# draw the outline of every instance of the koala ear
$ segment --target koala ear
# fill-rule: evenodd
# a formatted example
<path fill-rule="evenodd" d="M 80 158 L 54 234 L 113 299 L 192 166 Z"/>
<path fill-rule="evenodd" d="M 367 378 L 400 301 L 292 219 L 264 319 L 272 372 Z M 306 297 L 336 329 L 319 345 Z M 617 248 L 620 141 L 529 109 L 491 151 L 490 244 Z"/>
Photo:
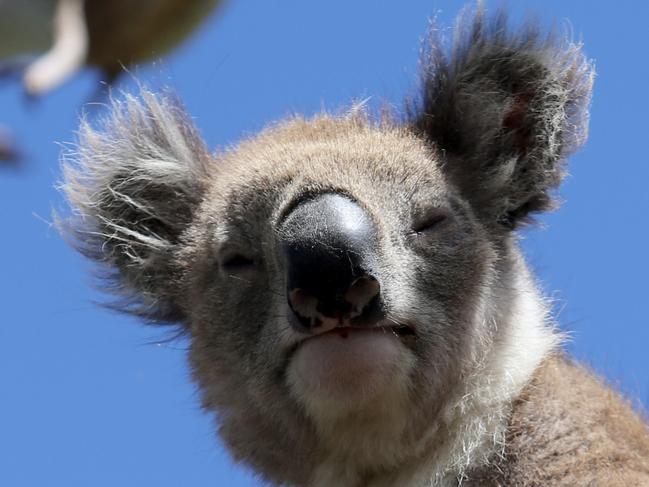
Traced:
<path fill-rule="evenodd" d="M 77 147 L 63 156 L 64 179 L 62 186 L 74 214 L 67 220 L 58 219 L 59 228 L 70 237 L 80 251 L 98 263 L 106 278 L 108 290 L 120 298 L 112 307 L 155 321 L 172 322 L 182 320 L 182 314 L 177 303 L 177 284 L 178 270 L 174 262 L 181 236 L 191 222 L 205 190 L 206 168 L 210 160 L 209 153 L 194 127 L 179 104 L 169 95 L 159 97 L 142 90 L 141 101 L 129 95 L 123 101 L 112 101 L 111 114 L 94 129 L 85 120 L 80 127 Z"/>
<path fill-rule="evenodd" d="M 446 173 L 472 203 L 480 216 L 513 228 L 529 219 L 531 213 L 552 208 L 551 190 L 557 187 L 564 175 L 563 164 L 565 157 L 581 145 L 587 137 L 588 113 L 593 76 L 593 68 L 576 45 L 558 39 L 553 35 L 541 36 L 537 25 L 529 24 L 517 32 L 509 31 L 506 15 L 502 11 L 490 19 L 486 19 L 484 10 L 480 5 L 474 15 L 466 11 L 458 19 L 450 59 L 444 55 L 433 29 L 430 41 L 423 54 L 422 95 L 409 109 L 412 124 L 416 132 L 431 142 L 441 152 Z"/>

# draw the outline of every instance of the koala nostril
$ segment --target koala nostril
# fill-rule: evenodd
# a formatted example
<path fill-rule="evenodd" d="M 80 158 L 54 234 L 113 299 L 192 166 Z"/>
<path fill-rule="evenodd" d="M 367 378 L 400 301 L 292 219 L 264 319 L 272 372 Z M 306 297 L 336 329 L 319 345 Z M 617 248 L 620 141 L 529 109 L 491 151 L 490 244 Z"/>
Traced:
<path fill-rule="evenodd" d="M 371 276 L 365 275 L 354 280 L 345 293 L 341 295 L 319 299 L 301 288 L 294 288 L 288 292 L 288 304 L 300 324 L 301 328 L 308 329 L 319 328 L 325 319 L 332 319 L 341 324 L 346 322 L 351 325 L 363 325 L 368 326 L 375 323 L 381 318 L 380 291 L 380 286 L 377 280 Z"/>
<path fill-rule="evenodd" d="M 361 276 L 355 280 L 345 294 L 345 300 L 352 305 L 352 317 L 361 315 L 366 307 L 373 299 L 379 295 L 380 289 L 378 281 L 371 276 Z"/>
<path fill-rule="evenodd" d="M 317 317 L 317 313 L 318 299 L 307 292 L 300 288 L 295 288 L 289 292 L 288 297 L 289 306 L 298 316 L 309 319 Z"/>

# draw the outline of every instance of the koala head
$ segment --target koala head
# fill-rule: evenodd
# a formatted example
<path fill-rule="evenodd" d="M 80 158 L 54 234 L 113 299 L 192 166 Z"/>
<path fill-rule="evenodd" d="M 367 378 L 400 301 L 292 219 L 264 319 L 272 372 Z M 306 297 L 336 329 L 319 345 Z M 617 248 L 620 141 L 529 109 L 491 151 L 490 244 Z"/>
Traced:
<path fill-rule="evenodd" d="M 205 408 L 216 413 L 218 428 L 233 454 L 276 483 L 305 484 L 330 460 L 347 466 L 351 457 L 362 476 L 388 470 L 451 436 L 454 422 L 467 413 L 466 397 L 487 397 L 481 407 L 516 390 L 516 366 L 503 365 L 513 354 L 523 362 L 550 349 L 554 338 L 543 330 L 544 309 L 516 247 L 515 229 L 552 205 L 551 192 L 562 179 L 564 157 L 584 140 L 592 71 L 576 46 L 540 36 L 534 29 L 511 33 L 502 15 L 488 22 L 481 13 L 460 23 L 449 59 L 432 39 L 423 59 L 421 96 L 409 102 L 405 121 L 386 117 L 375 121 L 358 106 L 339 118 L 325 114 L 309 119 L 296 117 L 274 125 L 226 152 L 211 154 L 176 100 L 148 92 L 113 103 L 113 111 L 99 129 L 84 123 L 74 161 L 67 161 L 64 188 L 77 215 L 67 225 L 81 250 L 99 263 L 120 308 L 154 323 L 179 323 L 190 339 L 189 357 Z"/>

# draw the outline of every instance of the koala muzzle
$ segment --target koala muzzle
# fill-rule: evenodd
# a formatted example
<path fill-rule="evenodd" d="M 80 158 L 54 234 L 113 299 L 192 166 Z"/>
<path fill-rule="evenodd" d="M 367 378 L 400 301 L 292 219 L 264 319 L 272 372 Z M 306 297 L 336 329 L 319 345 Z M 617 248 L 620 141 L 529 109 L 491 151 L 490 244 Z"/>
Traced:
<path fill-rule="evenodd" d="M 291 323 L 299 332 L 314 331 L 327 320 L 335 320 L 338 326 L 352 326 L 356 327 L 373 326 L 384 317 L 379 282 L 370 270 L 377 259 L 377 232 L 374 223 L 361 206 L 347 197 L 338 194 L 326 193 L 300 203 L 285 217 L 280 226 L 280 247 L 286 268 L 287 296 L 288 304 L 292 312 Z"/>

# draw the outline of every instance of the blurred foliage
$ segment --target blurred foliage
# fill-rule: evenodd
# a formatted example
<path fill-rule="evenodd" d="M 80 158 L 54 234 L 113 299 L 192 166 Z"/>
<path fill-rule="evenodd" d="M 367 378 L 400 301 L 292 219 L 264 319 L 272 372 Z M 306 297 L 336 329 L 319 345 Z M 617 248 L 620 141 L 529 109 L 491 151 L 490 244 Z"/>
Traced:
<path fill-rule="evenodd" d="M 155 59 L 175 48 L 206 20 L 214 9 L 221 4 L 220 0 L 0 0 L 0 78 L 19 75 L 26 93 L 32 96 L 40 96 L 56 88 L 85 66 L 94 66 L 102 72 L 103 81 L 110 83 L 135 63 Z M 12 145 L 7 130 L 0 127 L 0 161 L 14 161 L 17 157 L 17 151 Z"/>

